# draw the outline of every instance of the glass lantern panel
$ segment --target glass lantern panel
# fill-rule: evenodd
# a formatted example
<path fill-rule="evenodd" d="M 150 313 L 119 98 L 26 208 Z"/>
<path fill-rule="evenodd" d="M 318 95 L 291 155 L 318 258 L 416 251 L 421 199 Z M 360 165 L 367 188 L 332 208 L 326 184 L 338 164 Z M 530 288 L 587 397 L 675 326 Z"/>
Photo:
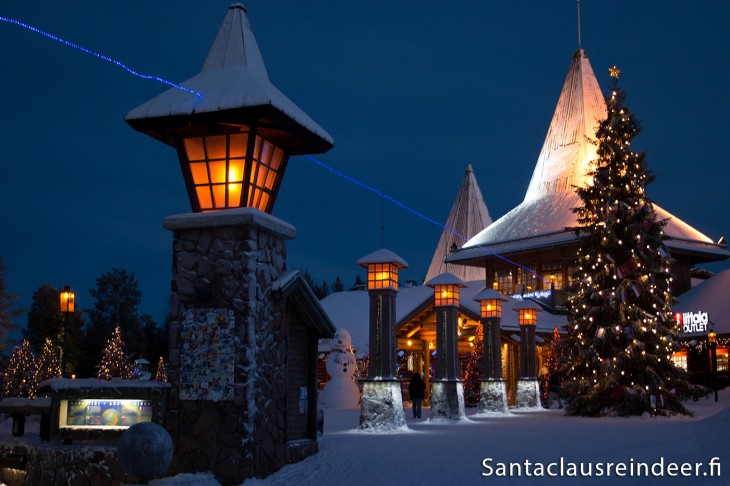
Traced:
<path fill-rule="evenodd" d="M 242 183 L 237 183 L 235 184 L 228 184 L 228 205 L 232 207 L 236 207 L 240 205 L 241 196 L 242 190 Z"/>
<path fill-rule="evenodd" d="M 213 185 L 212 188 L 214 199 L 215 204 L 215 208 L 226 208 L 226 184 L 221 184 L 219 185 Z"/>
<path fill-rule="evenodd" d="M 276 179 L 277 172 L 270 170 L 269 169 L 266 183 L 266 187 L 268 190 L 272 190 Z"/>
<path fill-rule="evenodd" d="M 269 165 L 272 146 L 268 142 L 264 141 L 263 141 L 261 157 L 259 158 L 260 162 L 266 165 Z"/>
<path fill-rule="evenodd" d="M 256 181 L 256 185 L 261 188 L 265 188 L 269 188 L 265 186 L 267 169 L 266 167 L 262 165 L 259 168 Z"/>
<path fill-rule="evenodd" d="M 229 161 L 228 176 L 228 182 L 240 182 L 243 180 L 244 170 L 244 159 L 232 159 Z"/>
<path fill-rule="evenodd" d="M 284 153 L 281 149 L 274 147 L 274 151 L 273 155 L 271 159 L 270 167 L 273 169 L 278 171 L 282 161 Z"/>
<path fill-rule="evenodd" d="M 207 164 L 203 163 L 191 163 L 190 166 L 194 184 L 196 185 L 205 184 L 209 183 L 207 168 Z"/>
<path fill-rule="evenodd" d="M 226 135 L 222 135 L 218 136 L 205 137 L 207 155 L 209 160 L 218 159 L 225 159 L 227 154 L 227 144 Z"/>
<path fill-rule="evenodd" d="M 210 190 L 210 186 L 196 186 L 196 192 L 200 206 L 201 210 L 212 209 L 213 207 L 211 195 Z"/>
<path fill-rule="evenodd" d="M 184 140 L 185 150 L 189 161 L 200 161 L 205 160 L 205 154 L 203 148 L 202 138 L 188 138 Z"/>
<path fill-rule="evenodd" d="M 242 133 L 238 134 L 233 134 L 229 136 L 229 156 L 232 158 L 241 157 L 245 157 L 247 148 L 248 138 L 248 133 Z"/>
<path fill-rule="evenodd" d="M 226 183 L 226 161 L 220 161 L 218 162 L 210 162 L 209 164 L 211 183 Z"/>
<path fill-rule="evenodd" d="M 261 192 L 261 196 L 260 200 L 256 206 L 257 208 L 258 209 L 262 211 L 266 211 L 269 202 L 270 196 L 269 194 L 262 191 L 259 192 Z"/>
<path fill-rule="evenodd" d="M 259 135 L 255 137 L 254 145 L 254 149 L 253 156 L 257 161 L 261 159 L 260 155 L 260 151 L 262 139 Z"/>

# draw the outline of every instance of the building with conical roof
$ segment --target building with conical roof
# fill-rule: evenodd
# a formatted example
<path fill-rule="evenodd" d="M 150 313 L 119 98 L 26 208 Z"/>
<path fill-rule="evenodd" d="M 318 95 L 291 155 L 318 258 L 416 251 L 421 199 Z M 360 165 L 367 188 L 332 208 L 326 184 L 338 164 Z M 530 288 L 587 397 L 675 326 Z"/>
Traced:
<path fill-rule="evenodd" d="M 466 241 L 491 224 L 492 220 L 475 177 L 471 164 L 468 164 L 465 175 L 452 207 L 440 238 L 424 281 L 428 281 L 442 273 L 449 272 L 464 281 L 484 280 L 484 269 L 482 268 L 459 265 L 450 265 L 444 261 L 454 251 L 460 248 Z"/>
<path fill-rule="evenodd" d="M 573 187 L 589 183 L 587 174 L 590 162 L 596 158 L 595 133 L 600 120 L 606 117 L 607 110 L 605 101 L 585 51 L 579 49 L 574 54 L 546 137 L 524 199 L 519 205 L 484 229 L 447 258 L 448 263 L 480 267 L 486 269 L 486 283 L 507 294 L 550 289 L 551 282 L 558 291 L 566 286 L 573 271 L 571 265 L 579 243 L 579 238 L 571 228 L 577 226 L 577 215 L 571 210 L 583 204 Z M 695 264 L 727 259 L 730 255 L 726 244 L 716 244 L 707 236 L 653 203 L 658 220 L 668 220 L 663 232 L 669 239 L 665 242 L 672 255 L 673 290 L 677 296 L 691 287 L 690 271 Z M 553 305 L 560 302 L 560 295 L 548 299 Z"/>

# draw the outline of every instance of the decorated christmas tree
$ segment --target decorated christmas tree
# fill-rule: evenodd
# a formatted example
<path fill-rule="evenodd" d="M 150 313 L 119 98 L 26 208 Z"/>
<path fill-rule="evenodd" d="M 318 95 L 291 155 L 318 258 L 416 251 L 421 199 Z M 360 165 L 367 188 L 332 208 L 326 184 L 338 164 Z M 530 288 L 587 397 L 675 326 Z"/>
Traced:
<path fill-rule="evenodd" d="M 12 354 L 4 376 L 3 397 L 20 397 L 35 398 L 37 385 L 37 371 L 36 360 L 28 340 L 23 340 L 21 346 L 15 348 Z"/>
<path fill-rule="evenodd" d="M 120 327 L 116 325 L 111 338 L 107 340 L 106 346 L 102 353 L 101 361 L 97 368 L 98 370 L 97 379 L 110 380 L 115 377 L 125 379 L 132 379 L 133 368 L 124 351 L 124 344 L 122 340 Z"/>
<path fill-rule="evenodd" d="M 162 357 L 159 358 L 156 371 L 153 377 L 153 380 L 158 382 L 167 383 L 168 381 L 165 364 Z"/>
<path fill-rule="evenodd" d="M 464 398 L 467 403 L 479 403 L 480 387 L 481 382 L 484 378 L 484 359 L 483 328 L 482 324 L 475 327 L 475 338 L 472 342 L 471 352 L 465 353 L 465 358 L 463 362 L 463 367 L 462 378 L 464 390 Z"/>
<path fill-rule="evenodd" d="M 61 367 L 59 361 L 59 351 L 58 347 L 54 345 L 50 339 L 46 337 L 43 349 L 37 361 L 37 380 L 39 384 L 48 379 L 59 377 L 61 376 Z"/>
<path fill-rule="evenodd" d="M 552 340 L 550 343 L 548 350 L 548 354 L 545 363 L 546 373 L 541 377 L 542 381 L 543 399 L 547 399 L 548 395 L 549 382 L 552 375 L 558 373 L 559 363 L 563 355 L 563 346 L 560 334 L 558 329 L 556 326 L 553 331 Z"/>
<path fill-rule="evenodd" d="M 597 157 L 591 168 L 592 185 L 576 189 L 584 205 L 574 210 L 578 215 L 577 233 L 582 237 L 568 303 L 569 330 L 561 370 L 564 375 L 563 390 L 569 394 L 568 415 L 636 415 L 644 413 L 689 413 L 680 401 L 702 393 L 703 388 L 689 384 L 687 374 L 672 363 L 671 354 L 677 347 L 677 325 L 670 310 L 672 305 L 670 263 L 663 230 L 666 221 L 658 220 L 644 189 L 655 178 L 648 169 L 645 154 L 632 152 L 631 142 L 639 132 L 639 124 L 625 104 L 624 95 L 618 87 L 618 69 L 611 69 L 611 97 L 607 100 L 608 116 L 599 126 L 597 133 Z"/>

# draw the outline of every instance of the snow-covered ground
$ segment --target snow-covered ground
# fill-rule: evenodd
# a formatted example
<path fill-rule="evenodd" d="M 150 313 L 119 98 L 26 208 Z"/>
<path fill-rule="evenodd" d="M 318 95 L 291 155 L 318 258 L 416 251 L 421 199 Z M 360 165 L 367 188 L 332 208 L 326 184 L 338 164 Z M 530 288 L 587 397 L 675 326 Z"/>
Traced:
<path fill-rule="evenodd" d="M 478 484 L 571 485 L 602 484 L 632 485 L 671 484 L 730 484 L 730 389 L 720 391 L 720 401 L 715 404 L 713 396 L 688 405 L 697 414 L 693 417 L 654 418 L 650 417 L 618 418 L 598 418 L 566 417 L 561 410 L 514 413 L 509 416 L 482 418 L 474 417 L 475 409 L 466 409 L 470 422 L 451 424 L 435 424 L 410 418 L 410 410 L 405 410 L 410 431 L 399 434 L 377 435 L 356 431 L 360 410 L 325 410 L 325 432 L 320 442 L 320 453 L 299 463 L 288 466 L 266 479 L 245 481 L 244 486 L 303 484 L 322 485 L 383 485 L 408 484 L 419 485 Z M 525 461 L 530 460 L 530 473 L 538 472 L 533 463 L 558 463 L 549 470 L 558 473 L 561 456 L 564 460 L 564 470 L 568 471 L 571 463 L 593 464 L 594 472 L 598 462 L 602 462 L 605 471 L 609 462 L 626 464 L 626 477 L 617 477 L 613 465 L 611 477 L 549 477 L 546 469 L 543 477 L 525 477 Z M 664 458 L 664 477 L 628 477 L 631 465 L 646 462 L 651 467 Z M 694 473 L 696 463 L 703 463 L 698 476 L 680 477 L 681 469 L 677 470 L 678 477 L 668 477 L 669 462 L 690 463 Z M 523 477 L 496 477 L 498 463 L 522 463 Z M 702 474 L 710 472 L 708 463 L 714 457 L 719 457 L 721 477 L 712 478 Z M 485 458 L 496 473 L 488 477 L 481 475 L 489 470 L 482 465 Z"/>
<path fill-rule="evenodd" d="M 718 404 L 711 397 L 687 405 L 696 413 L 694 417 L 655 418 L 651 417 L 616 418 L 598 418 L 566 417 L 561 410 L 518 412 L 508 416 L 476 417 L 474 409 L 467 409 L 468 421 L 452 424 L 433 424 L 426 419 L 412 420 L 408 408 L 406 414 L 409 430 L 396 434 L 376 434 L 357 431 L 359 409 L 325 410 L 325 434 L 320 440 L 320 453 L 299 463 L 288 466 L 268 478 L 247 480 L 244 486 L 279 485 L 396 485 L 468 484 L 573 485 L 638 485 L 669 484 L 694 485 L 705 484 L 730 485 L 730 388 L 720 392 Z M 156 486 L 214 486 L 218 484 L 210 474 L 187 474 L 150 482 Z M 590 478 L 572 476 L 552 477 L 548 473 L 560 473 L 561 457 L 564 472 L 592 466 L 594 474 L 602 466 L 603 476 Z M 500 477 L 496 474 L 501 463 L 520 463 L 523 477 Z M 635 471 L 645 467 L 649 469 L 649 477 L 629 477 L 632 465 Z M 618 462 L 625 465 L 625 477 L 617 476 Z M 652 477 L 650 471 L 659 472 L 663 461 L 663 477 Z M 709 463 L 714 456 L 716 465 L 711 478 Z M 684 471 L 692 474 L 683 477 L 681 467 L 686 463 Z M 542 463 L 544 476 L 540 476 L 538 463 Z M 490 471 L 485 465 L 492 468 L 492 476 L 481 475 Z M 611 477 L 605 476 L 611 462 Z M 530 461 L 528 478 L 525 461 Z M 424 409 L 423 417 L 428 417 L 428 409 Z M 0 429 L 10 426 L 6 421 Z"/>

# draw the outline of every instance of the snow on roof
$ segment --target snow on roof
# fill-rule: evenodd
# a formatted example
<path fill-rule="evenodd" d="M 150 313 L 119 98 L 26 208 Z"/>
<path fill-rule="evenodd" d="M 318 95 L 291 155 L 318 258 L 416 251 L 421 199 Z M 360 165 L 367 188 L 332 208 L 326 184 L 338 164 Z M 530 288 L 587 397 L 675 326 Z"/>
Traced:
<path fill-rule="evenodd" d="M 522 203 L 484 229 L 462 246 L 463 250 L 455 252 L 446 259 L 450 262 L 462 262 L 501 253 L 532 250 L 576 240 L 578 236 L 568 228 L 577 226 L 577 216 L 571 209 L 582 206 L 582 202 L 573 187 L 589 184 L 590 162 L 596 158 L 595 134 L 599 121 L 607 116 L 606 103 L 584 50 L 577 50 L 574 55 L 557 105 L 525 197 Z M 680 219 L 654 204 L 658 219 L 668 219 L 664 231 L 671 239 L 666 242 L 670 249 L 692 250 L 712 260 L 728 258 L 730 254 L 726 248 L 714 244 L 711 239 Z"/>
<path fill-rule="evenodd" d="M 49 388 L 53 390 L 61 390 L 79 388 L 150 388 L 169 387 L 170 383 L 164 383 L 153 381 L 127 380 L 119 378 L 114 378 L 108 381 L 90 378 L 80 379 L 71 379 L 58 377 L 47 380 L 39 384 L 39 388 Z"/>
<path fill-rule="evenodd" d="M 439 275 L 431 279 L 423 285 L 430 287 L 434 287 L 438 285 L 455 285 L 460 287 L 464 287 L 467 285 L 463 281 L 451 273 L 447 272 Z"/>
<path fill-rule="evenodd" d="M 574 53 L 569 70 L 531 180 L 524 201 L 536 199 L 552 192 L 573 192 L 572 187 L 585 185 L 588 181 L 586 170 L 590 161 L 596 159 L 596 147 L 593 143 L 599 122 L 607 117 L 607 110 L 605 101 L 585 51 L 579 49 Z"/>
<path fill-rule="evenodd" d="M 445 272 L 450 272 L 465 281 L 484 279 L 484 268 L 456 265 L 449 265 L 445 261 L 452 251 L 461 247 L 465 238 L 469 239 L 491 224 L 492 220 L 475 177 L 471 164 L 469 164 L 445 225 L 449 229 L 444 229 L 439 240 L 426 276 L 424 282 L 428 281 L 436 276 Z"/>
<path fill-rule="evenodd" d="M 369 294 L 365 291 L 348 291 L 331 294 L 321 301 L 322 306 L 338 329 L 346 329 L 351 333 L 353 346 L 358 357 L 368 353 L 369 335 Z M 421 307 L 433 304 L 433 289 L 425 286 L 407 288 L 400 288 L 396 298 L 396 329 L 405 324 L 405 320 Z M 460 290 L 460 311 L 470 313 L 474 316 L 480 316 L 480 303 L 472 299 L 485 288 L 484 280 L 465 282 L 466 286 Z M 512 309 L 523 300 L 504 295 L 506 300 L 503 304 L 503 316 L 501 322 L 502 329 L 508 331 L 519 331 L 518 313 Z M 537 319 L 536 331 L 544 333 L 551 333 L 554 327 L 564 328 L 567 323 L 566 316 L 549 314 L 549 312 L 542 312 Z M 329 351 L 330 347 L 328 340 L 320 340 L 319 351 Z"/>
<path fill-rule="evenodd" d="M 230 6 L 226 16 L 206 59 L 201 72 L 180 84 L 203 94 L 202 98 L 176 88 L 172 88 L 130 111 L 125 118 L 128 121 L 132 120 L 214 112 L 233 109 L 270 105 L 285 114 L 305 128 L 333 145 L 333 138 L 270 82 L 244 7 L 239 3 Z"/>
<path fill-rule="evenodd" d="M 408 268 L 407 262 L 402 258 L 390 250 L 383 248 L 381 248 L 359 259 L 356 264 L 361 266 L 365 266 L 369 264 L 382 263 L 395 263 L 400 268 Z"/>
<path fill-rule="evenodd" d="M 678 303 L 673 306 L 673 312 L 707 312 L 709 320 L 713 323 L 715 332 L 721 335 L 730 335 L 730 300 L 728 296 L 730 292 L 730 269 L 726 269 L 689 290 L 678 297 Z"/>

